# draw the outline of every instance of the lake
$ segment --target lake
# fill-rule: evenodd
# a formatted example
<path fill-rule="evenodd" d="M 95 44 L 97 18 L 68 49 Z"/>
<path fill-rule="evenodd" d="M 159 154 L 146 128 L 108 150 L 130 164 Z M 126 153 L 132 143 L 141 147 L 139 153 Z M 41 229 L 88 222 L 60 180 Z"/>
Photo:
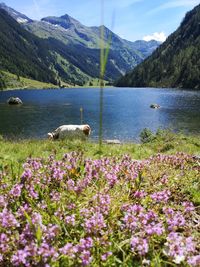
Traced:
<path fill-rule="evenodd" d="M 169 128 L 175 131 L 181 131 L 192 134 L 200 134 L 200 91 L 169 89 L 139 88 L 105 88 L 104 93 L 103 132 L 103 139 L 118 139 L 122 141 L 138 141 L 141 130 L 145 128 L 150 128 L 153 132 L 160 128 Z M 69 89 L 28 90 L 20 90 L 4 91 L 0 92 L 0 135 L 16 138 L 46 138 L 47 132 L 51 131 L 63 124 L 81 124 L 80 113 L 80 108 L 83 107 L 83 123 L 87 123 L 91 126 L 92 130 L 91 138 L 95 141 L 98 137 L 99 117 L 99 94 L 100 92 L 98 88 L 73 88 Z M 22 99 L 24 104 L 20 106 L 9 106 L 6 102 L 10 96 L 17 96 Z M 149 105 L 155 103 L 160 105 L 161 109 L 151 109 Z"/>

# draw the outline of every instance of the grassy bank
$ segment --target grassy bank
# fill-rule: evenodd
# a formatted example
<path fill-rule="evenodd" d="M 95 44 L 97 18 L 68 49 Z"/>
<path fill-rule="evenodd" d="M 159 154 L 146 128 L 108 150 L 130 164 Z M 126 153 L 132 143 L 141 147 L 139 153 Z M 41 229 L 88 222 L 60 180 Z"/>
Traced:
<path fill-rule="evenodd" d="M 8 72 L 2 71 L 1 72 L 1 78 L 3 81 L 5 85 L 3 89 L 1 90 L 16 89 L 36 89 L 41 88 L 39 89 L 50 88 L 57 88 L 59 87 L 55 85 L 50 83 L 46 83 L 30 79 L 19 76 L 16 75 Z"/>
<path fill-rule="evenodd" d="M 137 159 L 144 159 L 153 155 L 160 153 L 170 154 L 174 154 L 178 152 L 184 152 L 190 154 L 196 155 L 200 155 L 200 140 L 199 136 L 188 136 L 181 134 L 175 134 L 169 131 L 161 131 L 161 132 L 150 137 L 144 138 L 143 143 L 138 144 L 134 143 L 126 143 L 119 145 L 103 144 L 102 149 L 101 156 L 121 156 L 125 154 L 129 154 L 132 158 Z M 88 141 L 74 140 L 55 141 L 43 140 L 25 140 L 11 141 L 1 138 L 0 140 L 1 156 L 1 160 L 9 159 L 15 161 L 24 161 L 28 157 L 36 157 L 40 156 L 46 158 L 52 153 L 56 154 L 58 158 L 62 157 L 63 153 L 74 151 L 80 151 L 84 153 L 86 157 L 99 158 L 99 148 L 98 144 L 89 140 Z"/>
<path fill-rule="evenodd" d="M 55 88 L 59 88 L 59 86 L 57 86 L 54 84 L 42 82 L 35 80 L 30 79 L 19 76 L 16 75 L 8 72 L 2 71 L 0 73 L 0 78 L 2 81 L 4 85 L 2 89 L 0 86 L 0 90 L 4 90 L 21 89 L 42 89 Z M 69 84 L 70 83 L 61 82 L 61 87 L 66 88 L 95 88 L 99 86 L 99 79 L 95 78 L 94 79 L 90 79 L 86 84 L 82 86 Z M 104 81 L 105 87 L 110 87 L 112 86 L 107 86 L 108 82 L 109 81 Z"/>
<path fill-rule="evenodd" d="M 46 140 L 12 141 L 0 140 L 0 242 L 0 266 L 50 266 L 54 267 L 77 266 L 119 266 L 123 267 L 138 266 L 166 267 L 171 266 L 199 266 L 200 261 L 199 252 L 200 247 L 199 218 L 200 192 L 199 188 L 200 168 L 200 138 L 185 136 L 168 132 L 160 132 L 154 135 L 145 130 L 142 136 L 143 144 L 103 145 L 101 153 L 97 144 L 89 141 L 50 141 Z"/>

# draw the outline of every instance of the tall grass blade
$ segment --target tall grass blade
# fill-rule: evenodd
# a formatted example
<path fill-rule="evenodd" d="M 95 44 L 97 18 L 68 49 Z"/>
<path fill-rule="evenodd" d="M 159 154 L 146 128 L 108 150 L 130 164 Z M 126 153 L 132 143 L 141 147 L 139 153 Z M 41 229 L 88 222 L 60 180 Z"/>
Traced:
<path fill-rule="evenodd" d="M 105 44 L 104 33 L 104 0 L 101 0 L 101 21 L 100 40 L 100 103 L 99 122 L 99 149 L 100 153 L 102 149 L 103 131 L 103 110 L 104 102 L 103 104 L 104 92 L 104 78 L 106 69 L 106 65 L 108 60 L 108 57 L 112 39 L 112 34 L 110 33 L 107 44 Z"/>

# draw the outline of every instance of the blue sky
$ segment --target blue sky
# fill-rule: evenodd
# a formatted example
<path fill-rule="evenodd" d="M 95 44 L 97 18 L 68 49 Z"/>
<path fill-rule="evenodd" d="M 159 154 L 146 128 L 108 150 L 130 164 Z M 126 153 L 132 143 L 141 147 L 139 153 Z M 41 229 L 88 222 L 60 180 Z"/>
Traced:
<path fill-rule="evenodd" d="M 195 6 L 200 3 L 200 0 L 104 0 L 104 24 L 123 38 L 133 41 L 140 39 L 148 40 L 153 38 L 163 40 L 179 26 L 186 12 L 190 10 Z M 21 12 L 33 19 L 40 19 L 46 16 L 59 16 L 67 14 L 78 20 L 83 24 L 89 26 L 99 26 L 101 23 L 101 0 L 2 0 L 8 5 Z"/>

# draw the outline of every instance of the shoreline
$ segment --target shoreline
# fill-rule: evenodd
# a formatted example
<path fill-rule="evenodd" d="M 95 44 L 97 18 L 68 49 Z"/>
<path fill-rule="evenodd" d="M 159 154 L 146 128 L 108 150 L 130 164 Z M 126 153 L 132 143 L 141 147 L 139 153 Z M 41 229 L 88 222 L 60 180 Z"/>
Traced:
<path fill-rule="evenodd" d="M 61 87 L 28 87 L 29 86 L 25 87 L 7 88 L 2 89 L 1 87 L 0 92 L 23 90 L 51 90 L 60 89 L 58 90 L 67 89 L 100 89 L 100 86 L 79 86 Z M 172 90 L 190 91 L 193 92 L 200 92 L 200 90 L 199 89 L 187 88 L 177 88 L 159 87 L 124 87 L 108 86 L 104 86 L 103 89 L 114 88 L 117 90 L 117 89 L 121 88 L 138 89 L 144 90 L 144 89 L 148 90 L 149 89 L 153 89 Z"/>
<path fill-rule="evenodd" d="M 12 88 L 0 89 L 0 92 L 12 91 L 19 90 L 19 91 L 22 90 L 51 90 L 60 89 L 58 90 L 67 89 L 93 89 L 91 88 L 96 89 L 101 87 L 97 86 L 72 86 L 70 87 L 48 87 L 50 88 L 46 87 L 42 88 L 32 87 L 24 87 Z M 104 89 L 111 88 L 116 88 L 118 87 L 110 86 L 105 86 Z"/>

